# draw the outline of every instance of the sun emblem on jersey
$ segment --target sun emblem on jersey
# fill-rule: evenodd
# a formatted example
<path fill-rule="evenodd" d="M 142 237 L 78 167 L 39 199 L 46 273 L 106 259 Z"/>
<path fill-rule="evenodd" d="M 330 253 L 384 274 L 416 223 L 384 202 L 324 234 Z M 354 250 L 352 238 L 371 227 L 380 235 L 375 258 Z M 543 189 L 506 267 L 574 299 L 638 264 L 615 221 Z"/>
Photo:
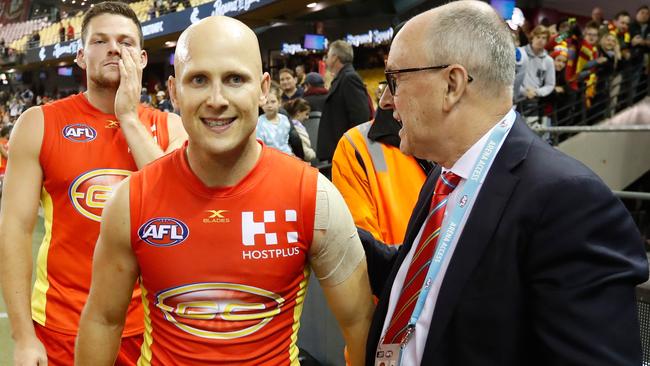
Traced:
<path fill-rule="evenodd" d="M 69 191 L 69 197 L 74 207 L 80 214 L 89 219 L 95 221 L 100 222 L 102 212 L 107 200 L 112 196 L 113 190 L 121 181 L 130 176 L 132 172 L 127 170 L 113 169 L 98 169 L 84 173 L 75 179 L 70 186 Z"/>
<path fill-rule="evenodd" d="M 244 337 L 255 333 L 272 321 L 275 316 L 279 314 L 285 301 L 280 295 L 260 288 L 241 284 L 215 282 L 211 283 L 199 283 L 184 285 L 161 291 L 156 295 L 155 306 L 162 311 L 166 319 L 184 332 L 203 338 L 224 340 Z"/>

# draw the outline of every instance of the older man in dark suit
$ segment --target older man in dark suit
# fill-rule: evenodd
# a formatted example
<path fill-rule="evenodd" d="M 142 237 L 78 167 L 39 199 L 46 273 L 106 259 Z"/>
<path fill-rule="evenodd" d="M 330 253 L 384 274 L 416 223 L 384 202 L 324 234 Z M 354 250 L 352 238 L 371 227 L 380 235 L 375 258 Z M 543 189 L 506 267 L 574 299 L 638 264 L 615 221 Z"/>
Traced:
<path fill-rule="evenodd" d="M 382 96 L 381 107 L 394 110 L 394 117 L 401 122 L 401 151 L 440 164 L 427 179 L 411 218 L 401 250 L 392 252 L 362 232 L 373 290 L 380 298 L 367 343 L 367 365 L 448 365 L 641 365 L 641 348 L 635 302 L 635 285 L 648 278 L 648 265 L 637 228 L 623 205 L 591 170 L 540 140 L 511 108 L 514 73 L 514 47 L 505 25 L 488 4 L 476 1 L 458 1 L 426 12 L 410 20 L 393 41 L 385 72 L 390 90 Z"/>

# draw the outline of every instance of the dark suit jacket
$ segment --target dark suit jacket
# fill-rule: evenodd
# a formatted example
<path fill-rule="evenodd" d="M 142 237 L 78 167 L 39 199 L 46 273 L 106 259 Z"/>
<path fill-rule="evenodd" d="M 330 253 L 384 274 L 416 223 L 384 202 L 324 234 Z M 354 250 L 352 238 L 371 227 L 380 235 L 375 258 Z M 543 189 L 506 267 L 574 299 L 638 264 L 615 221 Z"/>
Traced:
<path fill-rule="evenodd" d="M 451 259 L 437 301 L 424 351 L 422 365 L 497 366 L 546 365 L 641 365 L 641 349 L 635 297 L 635 285 L 648 279 L 648 265 L 639 232 L 626 209 L 605 184 L 585 166 L 551 147 L 536 136 L 519 116 L 489 171 Z M 434 186 L 440 171 L 439 167 L 431 173 L 424 185 L 408 226 L 403 246 L 398 252 L 384 248 L 370 237 L 362 234 L 373 290 L 380 297 L 367 342 L 367 365 L 373 365 L 374 355 L 386 315 L 391 288 L 397 272 L 426 217 Z"/>
<path fill-rule="evenodd" d="M 317 150 L 317 157 L 321 160 L 331 160 L 339 140 L 347 130 L 359 124 L 369 121 L 371 118 L 368 95 L 365 86 L 363 82 L 352 66 L 348 64 L 341 69 L 333 81 L 323 107 L 322 114 L 319 126 Z"/>
<path fill-rule="evenodd" d="M 329 92 L 326 88 L 322 87 L 311 87 L 303 94 L 303 98 L 309 103 L 312 112 L 315 111 L 322 112 L 327 96 Z"/>

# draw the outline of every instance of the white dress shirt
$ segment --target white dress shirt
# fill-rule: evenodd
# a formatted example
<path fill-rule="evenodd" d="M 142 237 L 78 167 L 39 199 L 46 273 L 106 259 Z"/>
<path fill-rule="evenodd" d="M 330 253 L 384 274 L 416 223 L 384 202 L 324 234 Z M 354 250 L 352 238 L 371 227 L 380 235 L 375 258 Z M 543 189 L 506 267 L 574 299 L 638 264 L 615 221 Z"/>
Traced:
<path fill-rule="evenodd" d="M 448 253 L 441 265 L 438 275 L 434 280 L 429 291 L 421 314 L 416 324 L 415 332 L 403 351 L 402 366 L 420 365 L 437 299 L 446 270 L 453 255 L 458 239 L 462 234 L 463 229 L 475 201 L 473 199 L 469 204 L 465 215 L 458 226 L 458 233 L 448 247 Z M 449 202 L 456 202 L 460 193 L 475 164 L 479 159 L 482 151 L 490 135 L 498 124 L 504 122 L 508 127 L 508 133 L 516 117 L 515 111 L 511 110 L 506 116 L 484 135 L 468 150 L 461 156 L 451 169 L 442 168 L 442 172 L 451 171 L 462 178 L 459 184 L 449 196 Z M 401 265 L 394 282 L 390 296 L 389 305 L 382 332 L 382 339 L 385 334 L 393 314 L 410 264 L 416 248 L 422 234 L 423 224 L 409 252 Z M 447 218 L 457 205 L 447 205 L 443 220 L 442 227 L 446 225 Z M 492 165 L 491 161 L 479 185 L 475 197 L 479 195 L 484 180 Z M 496 157 L 507 135 L 506 134 L 494 153 Z"/>

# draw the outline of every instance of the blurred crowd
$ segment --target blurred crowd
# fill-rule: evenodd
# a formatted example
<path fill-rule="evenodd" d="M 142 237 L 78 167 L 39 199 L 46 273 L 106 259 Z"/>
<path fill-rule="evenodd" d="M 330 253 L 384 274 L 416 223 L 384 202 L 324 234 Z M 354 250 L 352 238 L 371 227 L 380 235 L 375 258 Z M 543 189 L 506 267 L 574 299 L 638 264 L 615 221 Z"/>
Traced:
<path fill-rule="evenodd" d="M 650 9 L 644 4 L 633 15 L 621 10 L 611 20 L 604 19 L 600 7 L 593 8 L 591 19 L 581 24 L 573 18 L 566 18 L 553 25 L 544 19 L 533 28 L 527 23 L 512 32 L 516 46 L 517 72 L 513 96 L 518 109 L 532 124 L 539 123 L 546 126 L 591 124 L 613 116 L 617 112 L 637 102 L 647 95 L 649 69 L 650 31 L 648 27 Z M 257 136 L 268 145 L 312 163 L 331 162 L 335 146 L 346 130 L 371 119 L 376 110 L 362 78 L 352 68 L 353 50 L 345 41 L 333 42 L 324 60 L 333 79 L 329 90 L 322 75 L 316 72 L 306 72 L 304 65 L 280 69 L 272 83 L 271 92 L 266 104 L 260 111 Z M 66 96 L 35 95 L 29 88 L 18 90 L 0 92 L 0 128 L 11 126 L 26 108 Z M 173 112 L 174 108 L 167 90 L 161 82 L 150 89 L 142 88 L 141 102 L 163 111 Z M 152 17 L 176 10 L 178 6 L 191 7 L 189 0 L 179 1 L 155 0 L 150 10 Z M 74 37 L 74 28 L 61 22 L 59 33 L 62 41 Z M 339 101 L 328 96 L 342 80 L 346 85 L 346 91 Z M 327 98 L 332 99 L 330 109 L 342 110 L 341 115 L 334 116 L 333 110 L 324 113 Z M 322 117 L 327 120 L 324 126 L 318 126 Z M 317 145 L 321 145 L 321 153 L 317 153 Z"/>
<path fill-rule="evenodd" d="M 632 15 L 625 11 L 620 11 L 610 20 L 603 19 L 602 10 L 597 7 L 593 9 L 591 20 L 581 26 L 572 18 L 565 19 L 553 25 L 539 24 L 528 32 L 525 25 L 513 34 L 517 47 L 517 73 L 514 96 L 523 114 L 544 124 L 566 125 L 593 124 L 635 103 L 647 94 L 650 41 L 648 25 L 650 14 L 648 6 L 644 4 Z"/>

